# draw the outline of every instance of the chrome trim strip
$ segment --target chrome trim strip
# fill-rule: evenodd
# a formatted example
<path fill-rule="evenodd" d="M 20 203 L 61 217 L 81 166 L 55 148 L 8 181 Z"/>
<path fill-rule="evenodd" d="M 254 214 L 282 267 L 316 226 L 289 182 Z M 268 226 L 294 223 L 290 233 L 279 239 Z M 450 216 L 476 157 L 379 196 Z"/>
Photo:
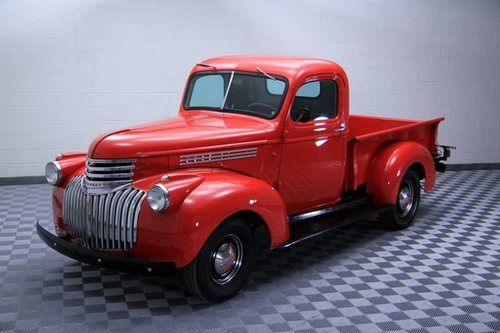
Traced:
<path fill-rule="evenodd" d="M 188 158 L 197 156 L 201 155 L 226 154 L 224 153 L 228 154 L 237 153 L 246 152 L 250 151 L 255 152 L 257 151 L 257 147 L 250 147 L 252 148 L 247 148 L 235 149 L 219 151 L 209 152 L 197 153 L 191 154 L 187 154 L 180 157 L 184 158 Z"/>
<path fill-rule="evenodd" d="M 133 177 L 133 172 L 127 173 L 111 173 L 101 174 L 93 173 L 86 171 L 86 176 L 89 178 L 97 178 L 101 179 L 112 178 L 130 178 L 132 175 Z M 116 181 L 120 181 L 122 180 L 118 180 Z M 126 180 L 129 181 L 129 179 Z"/>
<path fill-rule="evenodd" d="M 109 172 L 118 171 L 127 171 L 132 170 L 134 169 L 134 165 L 114 166 L 108 166 L 104 167 L 98 166 L 89 166 L 87 163 L 86 169 L 89 171 Z"/>
<path fill-rule="evenodd" d="M 137 160 L 135 159 L 97 159 L 87 158 L 87 163 L 104 164 L 120 164 L 133 163 Z"/>
<path fill-rule="evenodd" d="M 201 153 L 181 155 L 180 158 L 180 166 L 184 165 L 200 163 L 204 163 L 228 160 L 245 158 L 249 158 L 257 156 L 258 148 L 253 146 L 252 148 L 248 148 L 228 150 Z"/>

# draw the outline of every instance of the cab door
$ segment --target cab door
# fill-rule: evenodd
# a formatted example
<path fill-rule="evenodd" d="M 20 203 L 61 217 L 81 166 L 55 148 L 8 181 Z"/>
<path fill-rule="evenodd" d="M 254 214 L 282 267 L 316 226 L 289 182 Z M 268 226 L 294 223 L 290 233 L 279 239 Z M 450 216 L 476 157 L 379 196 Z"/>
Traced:
<path fill-rule="evenodd" d="M 283 139 L 282 157 L 280 169 L 279 191 L 283 198 L 289 215 L 310 211 L 335 204 L 340 200 L 343 191 L 347 133 L 346 119 L 343 118 L 343 112 L 339 112 L 339 87 L 342 83 L 339 77 L 332 75 L 322 75 L 306 80 L 297 90 L 286 121 Z"/>

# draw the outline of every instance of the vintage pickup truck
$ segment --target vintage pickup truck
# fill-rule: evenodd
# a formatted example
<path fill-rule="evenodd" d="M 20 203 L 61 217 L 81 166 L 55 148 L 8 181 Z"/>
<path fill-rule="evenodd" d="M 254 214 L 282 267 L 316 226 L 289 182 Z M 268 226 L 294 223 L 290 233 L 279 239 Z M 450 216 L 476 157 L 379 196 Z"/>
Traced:
<path fill-rule="evenodd" d="M 349 92 L 347 75 L 339 65 L 331 61 L 305 58 L 240 56 L 230 56 L 210 59 L 196 65 L 189 75 L 178 116 L 149 124 L 122 129 L 96 137 L 86 153 L 62 153 L 46 165 L 46 179 L 53 187 L 53 203 L 54 232 L 37 222 L 37 233 L 50 247 L 73 258 L 93 264 L 128 269 L 138 268 L 150 272 L 170 267 L 180 271 L 188 291 L 206 300 L 216 302 L 233 296 L 242 288 L 251 270 L 255 249 L 264 246 L 274 249 L 287 247 L 342 225 L 375 215 L 392 229 L 403 229 L 414 221 L 419 203 L 421 188 L 427 192 L 434 187 L 436 170 L 445 171 L 444 161 L 450 154 L 449 147 L 437 145 L 438 125 L 444 118 L 421 121 L 354 115 L 349 115 Z"/>

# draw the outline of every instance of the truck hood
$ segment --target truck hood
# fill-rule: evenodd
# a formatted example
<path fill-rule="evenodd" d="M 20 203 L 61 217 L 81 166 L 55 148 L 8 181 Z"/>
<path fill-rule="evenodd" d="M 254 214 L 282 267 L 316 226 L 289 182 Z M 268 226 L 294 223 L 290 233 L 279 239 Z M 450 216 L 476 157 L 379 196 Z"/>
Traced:
<path fill-rule="evenodd" d="M 105 134 L 96 138 L 89 147 L 88 156 L 92 158 L 131 158 L 167 154 L 195 148 L 200 148 L 228 144 L 248 142 L 260 140 L 267 140 L 276 126 L 273 121 L 248 116 L 207 111 L 190 111 L 176 117 L 143 125 L 123 129 Z"/>

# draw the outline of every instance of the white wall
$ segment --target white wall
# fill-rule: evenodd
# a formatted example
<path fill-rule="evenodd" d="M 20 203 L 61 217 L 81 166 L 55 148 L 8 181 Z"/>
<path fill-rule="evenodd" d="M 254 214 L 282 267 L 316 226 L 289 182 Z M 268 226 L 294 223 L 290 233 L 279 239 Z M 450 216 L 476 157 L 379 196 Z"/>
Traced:
<path fill-rule="evenodd" d="M 227 54 L 277 54 L 319 57 L 335 60 L 345 67 L 350 77 L 352 113 L 419 118 L 423 119 L 443 115 L 448 117 L 440 133 L 440 143 L 458 145 L 451 163 L 500 162 L 500 1 L 441 0 L 413 1 L 388 0 L 340 1 L 216 1 L 48 0 L 0 0 L 0 177 L 42 175 L 44 164 L 60 151 L 85 150 L 92 138 L 103 131 L 174 115 L 177 111 L 185 77 L 193 64 L 208 57 Z"/>

